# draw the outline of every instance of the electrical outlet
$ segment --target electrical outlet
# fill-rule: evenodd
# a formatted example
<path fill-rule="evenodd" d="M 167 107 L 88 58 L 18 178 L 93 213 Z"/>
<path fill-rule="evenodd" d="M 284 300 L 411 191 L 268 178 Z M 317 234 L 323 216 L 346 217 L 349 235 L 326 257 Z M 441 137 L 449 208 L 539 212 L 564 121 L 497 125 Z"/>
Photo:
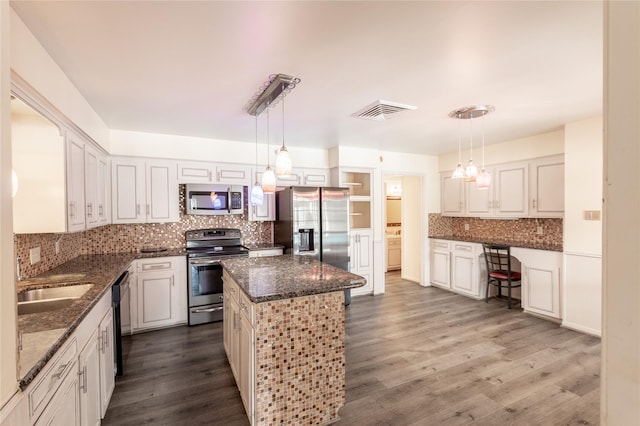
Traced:
<path fill-rule="evenodd" d="M 464 227 L 465 231 L 469 231 L 470 227 L 469 228 L 469 224 L 464 224 Z"/>
<path fill-rule="evenodd" d="M 41 256 L 40 247 L 38 247 L 30 249 L 30 261 L 31 265 L 33 265 L 41 261 Z"/>
<path fill-rule="evenodd" d="M 56 241 L 55 244 L 55 253 L 56 255 L 60 253 L 60 241 Z"/>
<path fill-rule="evenodd" d="M 542 235 L 544 234 L 543 229 L 543 227 L 542 226 L 538 226 L 537 229 L 537 233 L 538 235 Z"/>

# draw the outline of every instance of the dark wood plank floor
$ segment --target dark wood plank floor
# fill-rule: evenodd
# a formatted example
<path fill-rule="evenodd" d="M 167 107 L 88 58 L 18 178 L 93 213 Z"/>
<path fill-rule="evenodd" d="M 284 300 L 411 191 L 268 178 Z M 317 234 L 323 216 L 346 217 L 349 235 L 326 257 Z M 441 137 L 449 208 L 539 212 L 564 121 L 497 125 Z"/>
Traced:
<path fill-rule="evenodd" d="M 346 394 L 347 402 L 341 410 L 338 425 L 580 425 L 599 424 L 599 403 L 600 339 L 564 329 L 551 322 L 523 314 L 519 309 L 508 310 L 503 302 L 493 300 L 487 304 L 435 288 L 425 288 L 400 279 L 398 271 L 387 274 L 386 294 L 382 296 L 361 296 L 354 299 L 346 314 Z M 221 322 L 193 327 L 179 327 L 125 337 L 125 377 L 119 378 L 103 425 L 192 425 L 196 424 L 249 425 L 223 349 Z"/>

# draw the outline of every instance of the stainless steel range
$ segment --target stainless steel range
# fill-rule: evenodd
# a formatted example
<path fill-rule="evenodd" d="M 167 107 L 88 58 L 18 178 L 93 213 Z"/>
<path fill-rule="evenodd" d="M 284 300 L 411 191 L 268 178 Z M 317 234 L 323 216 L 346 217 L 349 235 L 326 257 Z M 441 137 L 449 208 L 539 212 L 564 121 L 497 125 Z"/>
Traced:
<path fill-rule="evenodd" d="M 187 231 L 185 235 L 186 239 L 186 248 L 188 256 L 188 285 L 189 325 L 193 325 L 223 320 L 223 288 L 221 259 L 233 257 L 248 257 L 248 250 L 241 245 L 242 232 L 238 229 L 218 228 Z"/>

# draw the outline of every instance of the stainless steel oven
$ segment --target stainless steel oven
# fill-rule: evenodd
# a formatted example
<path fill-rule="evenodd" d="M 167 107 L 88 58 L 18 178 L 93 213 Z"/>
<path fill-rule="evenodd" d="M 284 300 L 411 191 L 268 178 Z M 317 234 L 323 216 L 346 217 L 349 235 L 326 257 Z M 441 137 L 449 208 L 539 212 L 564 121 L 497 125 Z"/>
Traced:
<path fill-rule="evenodd" d="M 193 325 L 223 320 L 223 288 L 221 259 L 232 257 L 248 257 L 248 250 L 241 245 L 241 233 L 239 229 L 219 228 L 187 231 L 186 235 L 188 259 L 188 285 L 189 325 Z"/>

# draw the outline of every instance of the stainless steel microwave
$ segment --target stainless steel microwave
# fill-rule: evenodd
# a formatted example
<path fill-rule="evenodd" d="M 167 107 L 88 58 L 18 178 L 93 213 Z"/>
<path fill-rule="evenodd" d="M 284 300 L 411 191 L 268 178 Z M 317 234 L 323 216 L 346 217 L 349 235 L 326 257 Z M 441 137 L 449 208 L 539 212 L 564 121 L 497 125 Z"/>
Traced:
<path fill-rule="evenodd" d="M 202 184 L 188 184 L 186 187 L 186 213 L 194 215 L 213 215 L 236 214 L 243 214 L 244 210 L 244 205 L 243 201 L 244 195 L 243 186 L 214 185 Z"/>

